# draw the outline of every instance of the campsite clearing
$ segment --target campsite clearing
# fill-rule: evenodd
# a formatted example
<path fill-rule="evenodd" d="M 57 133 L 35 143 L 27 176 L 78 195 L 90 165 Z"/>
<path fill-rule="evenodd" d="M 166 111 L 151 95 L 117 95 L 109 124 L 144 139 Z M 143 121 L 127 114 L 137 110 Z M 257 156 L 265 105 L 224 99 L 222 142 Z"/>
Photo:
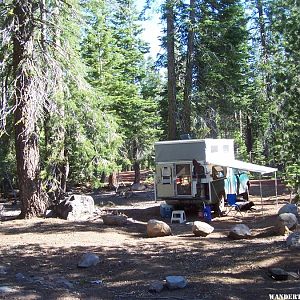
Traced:
<path fill-rule="evenodd" d="M 268 268 L 278 267 L 297 274 L 300 270 L 300 251 L 290 250 L 285 245 L 286 237 L 272 234 L 272 230 L 278 209 L 290 199 L 283 186 L 279 185 L 279 208 L 274 199 L 269 197 L 268 192 L 272 193 L 273 185 L 265 184 L 263 213 L 257 187 L 253 186 L 250 200 L 255 202 L 256 210 L 238 218 L 231 216 L 214 218 L 211 224 L 216 230 L 206 237 L 195 237 L 189 224 L 170 224 L 170 220 L 161 218 L 159 212 L 159 204 L 152 201 L 153 191 L 135 193 L 130 198 L 118 197 L 108 193 L 94 193 L 93 197 L 101 210 L 118 210 L 137 221 L 121 227 L 113 227 L 104 225 L 100 215 L 91 221 L 79 222 L 72 222 L 54 218 L 4 221 L 0 223 L 1 244 L 0 249 L 0 298 L 9 299 L 190 299 L 270 299 L 269 294 L 300 294 L 300 279 L 290 278 L 286 281 L 274 281 L 268 274 Z M 149 285 L 156 280 L 161 282 L 169 275 L 184 276 L 187 280 L 187 285 L 184 289 L 172 290 L 165 288 L 158 294 L 153 294 L 148 291 Z M 173 236 L 147 239 L 145 222 L 152 218 L 163 220 L 171 225 Z M 252 231 L 252 239 L 232 240 L 226 237 L 231 226 L 241 223 L 246 224 Z M 100 263 L 95 266 L 84 269 L 76 267 L 80 257 L 87 252 L 96 253 L 100 258 Z M 187 211 L 187 222 L 199 220 L 198 214 Z M 112 202 L 115 206 L 105 205 Z"/>

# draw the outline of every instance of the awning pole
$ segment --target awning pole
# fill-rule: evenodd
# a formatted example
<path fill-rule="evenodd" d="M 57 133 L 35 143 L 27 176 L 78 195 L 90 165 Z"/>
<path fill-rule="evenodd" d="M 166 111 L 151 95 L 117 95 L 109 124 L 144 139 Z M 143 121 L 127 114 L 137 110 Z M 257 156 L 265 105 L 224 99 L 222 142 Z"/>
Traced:
<path fill-rule="evenodd" d="M 263 211 L 263 205 L 262 190 L 262 182 L 261 184 L 262 177 L 260 172 L 260 189 L 261 203 L 262 214 L 264 214 Z"/>
<path fill-rule="evenodd" d="M 276 202 L 277 208 L 278 206 L 278 188 L 277 177 L 277 173 L 275 170 L 275 188 Z"/>
<path fill-rule="evenodd" d="M 156 179 L 156 175 L 154 175 L 154 196 L 155 204 L 157 201 L 157 192 Z"/>

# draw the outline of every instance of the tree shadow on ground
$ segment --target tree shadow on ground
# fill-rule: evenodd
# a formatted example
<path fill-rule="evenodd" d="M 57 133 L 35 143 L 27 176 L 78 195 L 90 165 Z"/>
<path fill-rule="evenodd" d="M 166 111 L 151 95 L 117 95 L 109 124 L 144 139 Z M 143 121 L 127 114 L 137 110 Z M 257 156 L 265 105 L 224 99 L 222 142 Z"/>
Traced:
<path fill-rule="evenodd" d="M 263 242 L 244 240 L 235 241 L 224 238 L 215 238 L 213 243 L 223 245 L 217 248 L 208 248 L 208 238 L 196 238 L 192 240 L 188 237 L 175 237 L 179 239 L 176 247 L 163 238 L 155 239 L 141 239 L 137 245 L 126 244 L 106 249 L 97 246 L 91 247 L 79 246 L 70 248 L 58 247 L 42 247 L 38 243 L 15 247 L 6 251 L 2 251 L 0 256 L 2 264 L 9 265 L 8 273 L 0 277 L 1 285 L 6 285 L 19 289 L 10 299 L 22 298 L 26 293 L 34 295 L 35 299 L 57 299 L 63 295 L 68 295 L 69 299 L 73 299 L 77 297 L 81 299 L 122 299 L 157 299 L 161 297 L 183 299 L 268 299 L 268 293 L 299 293 L 298 281 L 292 280 L 277 282 L 268 276 L 266 265 L 270 267 L 274 266 L 284 268 L 289 271 L 298 272 L 296 262 L 300 260 L 299 253 L 291 252 L 286 248 L 282 242 L 267 240 L 268 246 Z M 173 291 L 165 289 L 159 295 L 153 296 L 148 291 L 149 283 L 154 280 L 162 281 L 167 275 L 181 275 L 187 277 L 188 285 L 185 289 Z M 77 264 L 82 254 L 87 252 L 93 252 L 101 257 L 101 262 L 97 265 L 90 268 L 82 269 L 77 268 Z M 72 288 L 61 286 L 58 281 L 63 278 L 74 284 Z M 21 272 L 30 281 L 18 280 L 16 274 Z M 268 263 L 271 257 L 277 257 L 276 262 Z M 98 280 L 102 282 L 98 284 L 91 283 Z M 34 281 L 37 277 L 41 281 Z"/>

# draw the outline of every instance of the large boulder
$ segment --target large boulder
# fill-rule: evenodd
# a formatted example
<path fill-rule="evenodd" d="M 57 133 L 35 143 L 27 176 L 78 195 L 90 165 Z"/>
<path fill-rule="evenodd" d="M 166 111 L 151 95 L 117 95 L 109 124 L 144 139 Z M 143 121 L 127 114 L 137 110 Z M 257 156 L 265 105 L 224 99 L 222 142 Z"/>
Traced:
<path fill-rule="evenodd" d="M 295 215 L 297 217 L 299 216 L 298 212 L 298 208 L 295 204 L 291 204 L 290 203 L 286 204 L 279 209 L 278 214 L 279 215 L 286 213 L 291 213 Z"/>
<path fill-rule="evenodd" d="M 172 234 L 170 226 L 164 222 L 158 220 L 152 219 L 148 221 L 147 226 L 147 233 L 148 237 L 158 237 L 167 236 Z"/>
<path fill-rule="evenodd" d="M 94 211 L 94 201 L 92 197 L 91 196 L 81 195 L 71 195 L 70 197 L 62 201 L 57 205 L 54 207 L 54 211 L 57 216 L 63 219 L 75 221 L 87 219 L 93 215 Z"/>
<path fill-rule="evenodd" d="M 288 247 L 292 249 L 296 249 L 300 250 L 300 232 L 294 232 L 290 234 L 287 238 L 286 243 Z"/>
<path fill-rule="evenodd" d="M 292 213 L 283 213 L 278 216 L 274 227 L 274 231 L 278 234 L 280 235 L 284 235 L 290 231 L 288 230 L 294 230 L 296 227 L 298 223 L 297 217 Z"/>
<path fill-rule="evenodd" d="M 214 227 L 213 227 L 205 222 L 197 221 L 196 220 L 193 224 L 192 229 L 193 233 L 197 236 L 201 236 L 204 237 L 208 235 L 214 231 Z"/>
<path fill-rule="evenodd" d="M 228 236 L 228 237 L 236 240 L 237 239 L 243 239 L 250 238 L 251 236 L 251 231 L 248 226 L 247 226 L 244 224 L 238 224 L 234 226 L 230 229 Z"/>
<path fill-rule="evenodd" d="M 102 218 L 105 225 L 116 226 L 122 226 L 126 224 L 128 219 L 129 218 L 125 215 L 123 214 L 117 215 L 119 214 L 106 214 L 108 215 L 103 215 Z"/>

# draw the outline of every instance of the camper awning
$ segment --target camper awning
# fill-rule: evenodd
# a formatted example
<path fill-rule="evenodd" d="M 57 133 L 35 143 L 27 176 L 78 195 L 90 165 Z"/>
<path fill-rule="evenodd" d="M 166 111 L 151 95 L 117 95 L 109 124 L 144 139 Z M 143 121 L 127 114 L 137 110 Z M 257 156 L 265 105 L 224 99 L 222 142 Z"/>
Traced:
<path fill-rule="evenodd" d="M 259 165 L 245 162 L 237 160 L 223 160 L 215 159 L 211 159 L 207 162 L 210 164 L 218 165 L 220 166 L 229 167 L 241 170 L 253 172 L 263 174 L 276 172 L 279 169 Z"/>

